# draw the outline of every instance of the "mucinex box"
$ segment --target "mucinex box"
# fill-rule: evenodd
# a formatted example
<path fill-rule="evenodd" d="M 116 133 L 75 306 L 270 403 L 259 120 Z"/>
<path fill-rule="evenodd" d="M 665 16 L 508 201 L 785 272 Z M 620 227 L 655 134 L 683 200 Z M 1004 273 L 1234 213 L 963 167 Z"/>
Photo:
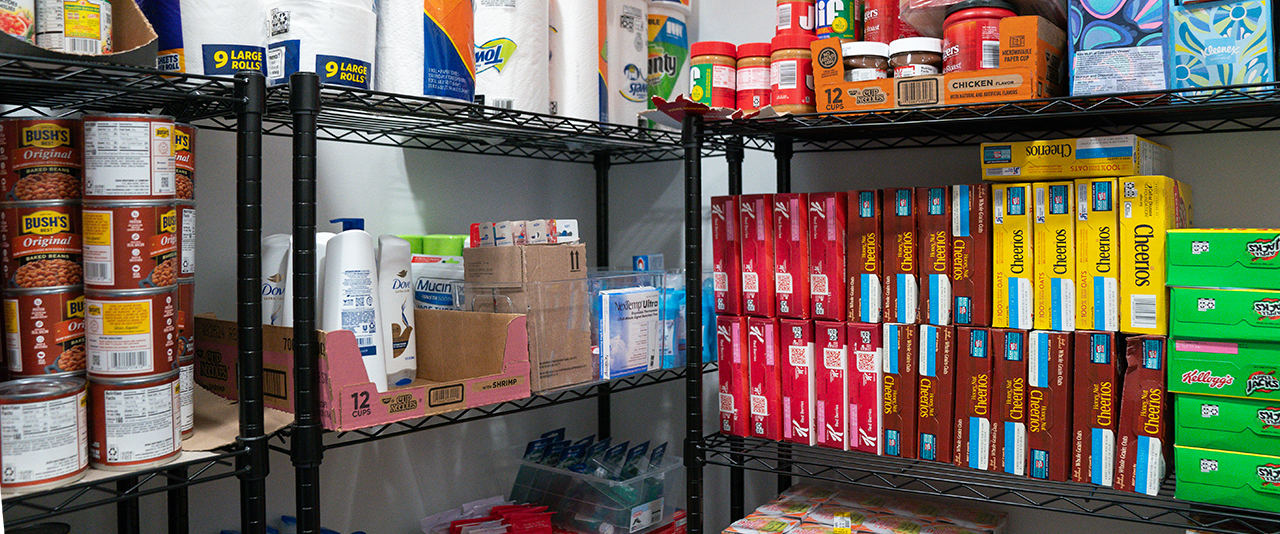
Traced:
<path fill-rule="evenodd" d="M 761 317 L 769 317 L 774 314 L 776 303 L 774 234 L 773 229 L 773 195 L 769 194 L 745 195 L 740 197 L 741 208 L 739 220 L 741 229 L 743 314 Z"/>
<path fill-rule="evenodd" d="M 746 317 L 718 316 L 716 320 L 717 328 L 717 351 L 719 362 L 719 398 L 720 432 L 728 435 L 749 437 L 749 370 L 750 358 L 745 353 Z"/>
<path fill-rule="evenodd" d="M 806 445 L 816 445 L 816 435 L 814 431 L 815 383 L 813 325 L 809 320 L 779 319 L 779 331 L 782 348 L 786 351 L 786 357 L 782 362 L 782 382 L 783 440 Z"/>
<path fill-rule="evenodd" d="M 992 317 L 991 297 L 992 293 L 992 271 L 991 186 L 986 184 L 952 186 L 951 201 L 951 289 L 954 300 L 952 318 L 955 325 L 990 326 Z"/>
<path fill-rule="evenodd" d="M 1175 442 L 1184 446 L 1221 450 L 1252 451 L 1280 450 L 1280 400 L 1260 400 L 1180 394 L 1174 397 Z"/>
<path fill-rule="evenodd" d="M 1120 179 L 1121 275 L 1120 292 L 1121 332 L 1132 334 L 1168 335 L 1168 292 L 1166 288 L 1166 234 L 1168 230 L 1190 226 L 1192 218 L 1192 203 L 1190 189 L 1174 179 L 1164 176 L 1134 176 Z"/>
<path fill-rule="evenodd" d="M 808 220 L 808 194 L 803 193 L 775 194 L 773 204 L 775 260 L 776 316 L 800 319 L 809 318 L 810 299 L 809 274 L 810 245 Z"/>
<path fill-rule="evenodd" d="M 1034 206 L 1033 253 L 1035 258 L 1034 299 L 1035 303 L 1034 322 L 1036 330 L 1075 331 L 1076 305 L 1076 282 L 1075 188 L 1072 182 L 1061 182 L 1044 182 L 1032 184 Z"/>
<path fill-rule="evenodd" d="M 1167 285 L 1177 287 L 1221 287 L 1280 290 L 1280 229 L 1177 229 L 1168 231 L 1167 267 Z"/>
<path fill-rule="evenodd" d="M 920 348 L 918 386 L 918 447 L 920 459 L 952 463 L 954 436 L 953 430 L 955 387 L 955 348 L 954 329 L 950 327 L 921 324 L 918 338 Z"/>
<path fill-rule="evenodd" d="M 883 451 L 885 455 L 913 459 L 917 457 L 917 413 L 918 395 L 917 342 L 918 326 L 911 324 L 888 324 L 883 324 L 884 358 L 884 370 L 882 398 Z"/>
<path fill-rule="evenodd" d="M 1114 465 L 1119 403 L 1120 399 L 1119 383 L 1124 361 L 1116 355 L 1116 334 L 1111 332 L 1076 331 L 1074 343 L 1074 372 L 1072 481 L 1112 487 L 1114 480 Z"/>
<path fill-rule="evenodd" d="M 953 462 L 959 466 L 988 471 L 991 457 L 990 450 L 992 435 L 992 361 L 988 330 L 984 328 L 956 327 L 957 348 L 956 365 L 955 416 L 956 440 Z"/>
<path fill-rule="evenodd" d="M 1119 327 L 1119 272 L 1119 221 L 1116 198 L 1117 179 L 1113 178 L 1089 178 L 1075 180 L 1077 206 L 1076 211 L 1076 328 L 1104 331 L 1117 331 Z"/>
<path fill-rule="evenodd" d="M 1173 451 L 1170 432 L 1172 428 L 1169 415 L 1170 401 L 1166 386 L 1166 338 L 1162 336 L 1132 336 L 1125 339 L 1127 364 L 1123 380 L 1116 456 L 1114 488 L 1123 491 L 1132 491 L 1154 496 L 1158 493 Z"/>
<path fill-rule="evenodd" d="M 884 246 L 882 238 L 882 192 L 878 190 L 860 190 L 849 192 L 847 198 L 849 205 L 847 213 L 848 231 L 846 235 L 846 265 L 848 276 L 848 320 L 868 323 L 880 323 L 882 319 L 883 292 L 882 279 L 882 253 Z"/>
<path fill-rule="evenodd" d="M 740 232 L 738 231 L 740 206 L 739 196 L 718 196 L 711 199 L 711 212 L 713 259 L 713 284 L 715 311 L 720 314 L 742 315 L 742 296 L 741 291 L 742 277 Z"/>
<path fill-rule="evenodd" d="M 845 192 L 817 193 L 809 195 L 810 269 L 810 280 L 812 299 L 812 317 L 816 320 L 845 321 L 847 312 L 846 295 L 846 241 L 848 200 Z"/>
<path fill-rule="evenodd" d="M 1238 341 L 1206 341 L 1176 337 L 1171 339 L 1168 367 L 1168 387 L 1171 392 L 1265 400 L 1280 403 L 1280 358 L 1275 357 L 1280 351 L 1280 344 L 1268 342 Z"/>
<path fill-rule="evenodd" d="M 844 323 L 814 321 L 816 360 L 819 369 L 817 376 L 817 404 L 815 429 L 818 433 L 817 445 L 842 450 L 848 450 L 848 427 L 846 409 L 848 401 L 848 383 L 846 378 L 848 370 L 848 347 Z"/>
<path fill-rule="evenodd" d="M 993 427 L 990 470 L 1025 476 L 1027 463 L 1027 439 L 1026 422 L 1027 400 L 1027 355 L 1026 348 L 1028 331 L 992 328 L 990 332 L 993 350 L 993 394 L 994 398 Z"/>
<path fill-rule="evenodd" d="M 881 325 L 877 324 L 852 322 L 847 324 L 847 337 L 851 360 L 848 378 L 848 412 L 850 449 L 876 454 L 883 454 L 883 444 L 880 438 L 882 413 L 883 349 Z"/>
<path fill-rule="evenodd" d="M 750 369 L 749 373 L 750 387 L 750 436 L 779 441 L 782 437 L 782 418 L 781 367 L 779 359 L 779 345 L 778 320 L 773 318 L 764 318 L 750 317 L 747 322 L 747 349 L 750 356 Z"/>
<path fill-rule="evenodd" d="M 981 144 L 983 177 L 995 181 L 1026 181 L 1164 174 L 1168 172 L 1171 156 L 1169 148 L 1134 135 L 1115 135 L 1117 136 L 1094 137 L 1007 143 L 985 143 Z"/>
<path fill-rule="evenodd" d="M 1063 332 L 1033 331 L 1029 335 L 1027 366 L 1027 410 L 1028 476 L 1038 479 L 1064 482 L 1070 480 L 1072 457 L 1071 451 L 1073 370 L 1072 333 Z"/>
<path fill-rule="evenodd" d="M 919 259 L 919 278 L 921 286 L 920 299 L 921 323 L 946 326 L 952 323 L 953 312 L 952 307 L 951 268 L 952 254 L 950 189 L 946 187 L 920 187 L 915 190 L 918 234 L 920 246 Z"/>
<path fill-rule="evenodd" d="M 884 301 L 885 321 L 906 324 L 919 323 L 919 282 L 917 215 L 912 188 L 885 189 L 884 195 L 883 234 L 886 241 L 884 256 Z"/>
<path fill-rule="evenodd" d="M 1035 266 L 1033 252 L 1033 223 L 1032 212 L 1028 205 L 1031 194 L 1031 184 L 992 184 L 993 221 L 993 237 L 992 253 L 993 261 L 993 297 L 992 326 L 998 328 L 1033 329 L 1034 303 L 1034 282 Z"/>

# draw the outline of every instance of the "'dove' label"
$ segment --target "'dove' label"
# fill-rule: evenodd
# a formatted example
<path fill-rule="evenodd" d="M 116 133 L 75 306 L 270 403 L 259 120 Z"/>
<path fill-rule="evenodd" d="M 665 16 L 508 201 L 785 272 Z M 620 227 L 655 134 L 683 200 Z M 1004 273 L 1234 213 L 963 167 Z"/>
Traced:
<path fill-rule="evenodd" d="M 350 58 L 317 54 L 316 59 L 316 72 L 321 75 L 321 83 L 339 85 L 365 89 L 371 88 L 372 69 L 370 63 Z"/>

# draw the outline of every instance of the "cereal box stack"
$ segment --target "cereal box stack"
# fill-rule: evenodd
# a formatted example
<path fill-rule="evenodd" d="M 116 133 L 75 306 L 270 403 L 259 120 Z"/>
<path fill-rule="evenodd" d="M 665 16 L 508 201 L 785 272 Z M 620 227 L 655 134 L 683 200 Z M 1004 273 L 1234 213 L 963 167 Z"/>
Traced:
<path fill-rule="evenodd" d="M 774 500 L 759 507 L 724 530 L 724 534 L 834 534 L 838 529 L 853 534 L 867 534 L 887 532 L 945 532 L 983 534 L 1003 534 L 1006 530 L 1007 518 L 1005 513 L 975 508 L 940 504 L 923 499 L 889 496 L 869 489 L 829 488 L 798 484 L 790 488 Z"/>

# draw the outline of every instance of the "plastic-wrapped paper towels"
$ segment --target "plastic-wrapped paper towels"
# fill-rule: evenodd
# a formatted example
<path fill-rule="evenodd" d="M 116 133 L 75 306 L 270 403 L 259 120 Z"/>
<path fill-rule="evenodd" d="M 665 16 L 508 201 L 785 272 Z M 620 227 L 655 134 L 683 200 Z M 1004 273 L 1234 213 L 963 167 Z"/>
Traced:
<path fill-rule="evenodd" d="M 475 7 L 475 46 L 476 90 L 477 101 L 489 106 L 547 114 L 549 106 L 549 10 L 548 0 L 473 0 Z"/>
<path fill-rule="evenodd" d="M 689 95 L 690 61 L 690 47 L 687 29 L 687 23 L 691 10 L 687 3 L 675 2 L 668 0 L 649 0 L 648 5 L 648 54 L 649 68 L 648 77 L 650 97 L 658 96 L 668 101 L 673 101 L 677 95 Z M 648 105 L 652 109 L 652 100 Z"/>
<path fill-rule="evenodd" d="M 376 87 L 379 91 L 425 96 L 471 102 L 475 93 L 473 8 L 471 0 L 378 0 L 377 72 Z"/>
<path fill-rule="evenodd" d="M 267 40 L 266 68 L 269 85 L 284 85 L 295 71 L 315 71 L 323 84 L 372 89 L 374 80 L 375 40 L 377 21 L 370 2 L 351 0 L 268 0 L 265 8 Z"/>
<path fill-rule="evenodd" d="M 608 68 L 608 121 L 617 124 L 637 126 L 639 114 L 647 109 L 648 95 L 647 69 L 648 57 L 647 1 L 643 0 L 607 0 L 607 41 L 606 45 Z"/>
<path fill-rule="evenodd" d="M 261 24 L 263 0 L 145 0 L 138 3 L 158 34 L 157 68 L 161 70 L 196 74 L 229 76 L 244 70 L 264 71 L 265 38 Z"/>
<path fill-rule="evenodd" d="M 600 115 L 599 102 L 599 25 L 600 13 L 598 0 L 550 0 L 550 114 L 584 120 L 598 120 Z"/>

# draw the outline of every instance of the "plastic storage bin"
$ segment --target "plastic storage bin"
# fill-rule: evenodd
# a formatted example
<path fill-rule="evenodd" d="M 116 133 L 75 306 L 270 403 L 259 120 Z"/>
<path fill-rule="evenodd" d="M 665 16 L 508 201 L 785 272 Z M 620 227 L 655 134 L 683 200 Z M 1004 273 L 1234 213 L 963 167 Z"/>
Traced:
<path fill-rule="evenodd" d="M 572 531 L 587 534 L 639 534 L 653 530 L 671 521 L 676 510 L 683 501 L 684 487 L 683 460 L 677 457 L 667 457 L 659 467 L 634 478 L 618 481 L 599 478 L 595 476 L 523 461 L 511 493 L 511 498 L 516 501 L 548 506 L 550 511 L 556 514 L 551 518 L 554 525 Z"/>

